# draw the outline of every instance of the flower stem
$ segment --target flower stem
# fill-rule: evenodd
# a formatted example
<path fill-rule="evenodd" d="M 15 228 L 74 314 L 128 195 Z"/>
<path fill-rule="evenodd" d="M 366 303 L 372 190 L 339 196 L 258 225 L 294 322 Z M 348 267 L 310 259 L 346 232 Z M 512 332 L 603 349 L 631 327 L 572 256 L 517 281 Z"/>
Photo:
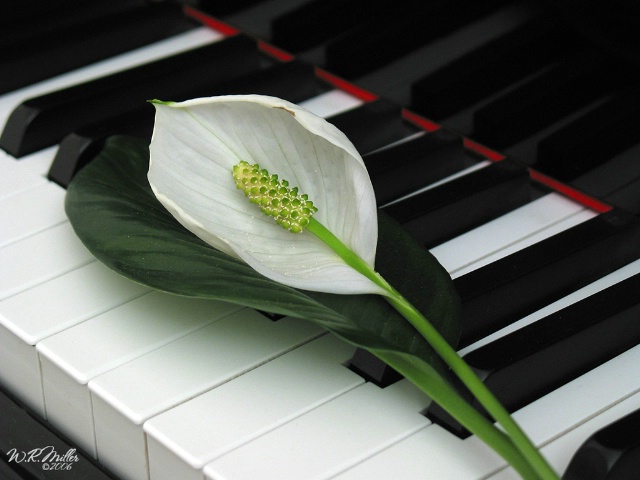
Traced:
<path fill-rule="evenodd" d="M 376 350 L 372 350 L 372 353 L 395 369 L 419 388 L 469 431 L 473 433 L 507 461 L 525 480 L 539 480 L 539 476 L 531 467 L 528 461 L 515 446 L 509 437 L 475 409 L 438 373 L 430 365 L 414 356 L 407 355 L 397 352 Z"/>
<path fill-rule="evenodd" d="M 434 350 L 450 368 L 486 410 L 504 429 L 510 437 L 514 445 L 541 479 L 555 480 L 559 478 L 519 426 L 474 372 L 440 334 L 434 326 L 411 304 L 364 261 L 347 247 L 325 227 L 312 217 L 306 230 L 315 235 L 323 241 L 343 259 L 346 263 L 385 290 L 387 301 L 402 315 L 408 320 L 429 343 Z M 485 426 L 480 428 L 482 434 Z M 474 433 L 481 435 L 470 429 Z"/>

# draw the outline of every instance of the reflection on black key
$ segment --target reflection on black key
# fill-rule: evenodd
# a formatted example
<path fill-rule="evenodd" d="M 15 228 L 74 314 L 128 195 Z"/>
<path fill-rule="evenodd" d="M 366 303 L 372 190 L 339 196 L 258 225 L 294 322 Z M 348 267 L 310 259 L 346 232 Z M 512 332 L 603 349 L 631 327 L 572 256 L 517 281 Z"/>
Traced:
<path fill-rule="evenodd" d="M 640 275 L 635 275 L 501 338 L 466 355 L 464 359 L 478 374 L 485 384 L 496 396 L 508 411 L 513 412 L 545 395 L 640 343 Z M 431 406 L 428 417 L 461 437 L 469 434 L 439 407 Z M 472 405 L 484 414 L 488 415 L 477 402 L 473 400 Z"/>
<path fill-rule="evenodd" d="M 393 12 L 383 13 L 326 45 L 326 69 L 340 76 L 350 79 L 356 78 L 392 61 L 421 46 L 461 27 L 467 23 L 489 13 L 506 2 L 502 0 L 494 0 L 479 2 L 472 0 L 436 0 L 428 2 L 416 1 L 400 2 Z"/>
<path fill-rule="evenodd" d="M 16 158 L 56 143 L 67 134 L 82 126 L 102 121 L 139 110 L 151 98 L 178 100 L 192 91 L 214 83 L 223 81 L 260 69 L 262 56 L 258 52 L 254 41 L 238 35 L 222 41 L 151 63 L 26 101 L 11 114 L 0 139 L 0 146 Z"/>
<path fill-rule="evenodd" d="M 462 299 L 462 329 L 460 347 L 466 346 L 496 331 L 640 257 L 640 220 L 624 211 L 614 209 L 483 267 L 455 279 L 454 283 Z"/>
<path fill-rule="evenodd" d="M 184 17 L 179 6 L 166 3 L 149 5 L 80 23 L 72 27 L 28 39 L 18 44 L 10 45 L 0 51 L 0 93 L 4 93 L 133 49 L 165 38 L 193 27 Z"/>
<path fill-rule="evenodd" d="M 440 129 L 435 131 L 375 152 L 365 155 L 363 159 L 372 181 L 378 205 L 381 206 L 462 170 L 466 166 L 463 139 L 460 135 L 444 129 Z"/>
<path fill-rule="evenodd" d="M 640 115 L 640 90 L 620 92 L 601 105 L 584 114 L 575 121 L 542 140 L 538 145 L 537 160 L 533 167 L 548 175 L 563 181 L 569 181 L 583 174 L 630 147 L 640 142 L 640 129 L 637 122 Z"/>
<path fill-rule="evenodd" d="M 311 66 L 296 61 L 274 65 L 269 68 L 221 83 L 215 84 L 215 79 L 204 85 L 198 85 L 198 89 L 191 89 L 187 94 L 181 87 L 190 86 L 189 81 L 178 84 L 174 93 L 179 96 L 189 96 L 193 97 L 235 94 L 255 94 L 270 95 L 286 99 L 294 103 L 313 97 L 329 89 L 328 85 L 318 80 Z M 133 112 L 82 128 L 66 136 L 61 142 L 47 177 L 65 188 L 76 173 L 95 157 L 102 148 L 107 137 L 116 134 L 126 134 L 150 139 L 153 126 L 154 109 L 143 103 L 139 111 Z"/>
<path fill-rule="evenodd" d="M 520 141 L 558 120 L 581 108 L 585 107 L 599 98 L 631 81 L 634 76 L 627 66 L 608 56 L 596 51 L 588 50 L 552 68 L 543 74 L 512 90 L 478 110 L 474 113 L 474 139 L 498 149 L 503 149 Z"/>
<path fill-rule="evenodd" d="M 566 32 L 566 28 L 560 28 L 548 18 L 533 20 L 473 51 L 412 85 L 412 92 L 411 108 L 437 120 L 442 119 L 467 107 L 544 67 L 574 49 L 577 42 Z"/>
<path fill-rule="evenodd" d="M 575 453 L 563 476 L 563 480 L 629 480 L 637 477 L 640 470 L 640 410 L 636 410 L 608 426 L 603 428 L 595 433 L 585 441 Z"/>
<path fill-rule="evenodd" d="M 404 121 L 401 116 L 401 107 L 384 99 L 368 102 L 362 106 L 328 118 L 328 121 L 344 132 L 354 145 L 360 154 L 363 155 L 408 137 L 420 131 L 417 127 Z"/>
<path fill-rule="evenodd" d="M 493 164 L 430 189 L 384 208 L 385 212 L 397 221 L 422 244 L 430 248 L 485 223 L 522 205 L 531 200 L 528 170 L 520 164 L 507 159 Z"/>

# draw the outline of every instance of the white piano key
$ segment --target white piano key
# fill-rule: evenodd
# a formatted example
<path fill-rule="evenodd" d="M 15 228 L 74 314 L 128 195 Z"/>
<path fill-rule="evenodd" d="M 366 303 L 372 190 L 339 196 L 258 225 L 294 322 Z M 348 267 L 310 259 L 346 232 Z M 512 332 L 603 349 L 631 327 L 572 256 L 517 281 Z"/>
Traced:
<path fill-rule="evenodd" d="M 202 480 L 202 468 L 211 461 L 249 441 L 258 437 L 336 397 L 364 383 L 363 379 L 341 364 L 349 360 L 354 351 L 353 347 L 331 335 L 324 336 L 208 392 L 151 419 L 144 424 L 147 439 L 151 480 Z M 260 392 L 254 396 L 248 392 Z"/>
<path fill-rule="evenodd" d="M 33 346 L 26 344 L 17 336 L 7 329 L 3 322 L 0 322 L 0 384 L 17 398 L 39 415 L 44 418 L 45 414 L 39 362 Z"/>
<path fill-rule="evenodd" d="M 0 248 L 6 245 L 67 221 L 67 217 L 64 208 L 64 199 L 66 192 L 63 188 L 51 182 L 47 182 L 40 185 L 4 199 L 0 201 L 0 224 L 2 228 L 0 232 Z"/>
<path fill-rule="evenodd" d="M 37 344 L 42 370 L 45 407 L 48 421 L 67 434 L 89 453 L 95 456 L 96 452 L 90 394 L 86 384 L 93 378 L 238 311 L 241 307 L 226 303 L 181 297 L 157 292 L 151 292 L 130 302 L 47 338 Z"/>
<path fill-rule="evenodd" d="M 419 413 L 429 403 L 429 399 L 408 381 L 403 380 L 383 389 L 369 383 L 362 385 L 292 421 L 228 453 L 208 464 L 204 469 L 205 478 L 219 480 L 240 480 L 261 478 L 294 479 L 310 479 L 328 478 L 346 469 L 367 457 L 428 426 L 430 422 Z M 403 478 L 395 475 L 387 478 Z"/>
<path fill-rule="evenodd" d="M 94 258 L 77 237 L 68 221 L 6 246 L 0 249 L 0 299 L 6 298 L 55 277 L 90 263 Z"/>
<path fill-rule="evenodd" d="M 127 69 L 178 53 L 198 47 L 225 38 L 220 33 L 205 27 L 200 27 L 195 29 L 113 57 L 60 75 L 0 96 L 0 131 L 3 129 L 10 114 L 24 100 L 73 85 L 78 84 Z"/>
<path fill-rule="evenodd" d="M 640 409 L 640 392 L 624 399 L 603 412 L 595 412 L 595 415 L 579 426 L 542 447 L 541 452 L 559 474 L 563 474 L 567 468 L 578 447 L 592 435 L 601 429 L 613 423 L 628 414 Z M 490 476 L 487 480 L 517 480 L 521 478 L 509 467 L 494 475 Z"/>
<path fill-rule="evenodd" d="M 473 264 L 490 255 L 498 256 L 509 247 L 517 244 L 520 249 L 528 245 L 523 240 L 536 235 L 537 241 L 557 232 L 552 227 L 570 217 L 584 211 L 585 207 L 572 200 L 557 194 L 553 193 L 547 195 L 481 226 L 433 248 L 431 252 L 448 271 L 454 276 L 458 270 Z"/>
<path fill-rule="evenodd" d="M 127 302 L 150 291 L 149 289 L 117 275 L 99 262 L 93 262 L 83 267 L 0 301 L 0 324 L 3 329 L 0 340 L 0 382 L 9 389 L 20 399 L 44 417 L 45 413 L 42 386 L 42 379 L 38 356 L 35 347 L 37 342 L 47 337 Z"/>
<path fill-rule="evenodd" d="M 597 414 L 607 411 L 627 399 L 640 393 L 640 378 L 637 374 L 637 366 L 640 362 L 640 345 L 624 353 L 516 412 L 513 416 L 536 446 L 540 448 L 570 433 L 592 419 Z M 445 431 L 436 425 L 432 425 L 359 464 L 335 478 L 339 480 L 353 480 L 365 478 L 420 478 L 470 480 L 484 479 L 505 469 L 508 465 L 475 436 L 461 440 Z"/>
<path fill-rule="evenodd" d="M 288 317 L 273 321 L 252 309 L 244 309 L 238 312 L 139 358 L 95 378 L 89 382 L 92 400 L 98 459 L 115 474 L 126 479 L 145 479 L 149 476 L 143 422 L 156 415 L 234 378 L 323 334 L 323 330 L 311 323 Z"/>
<path fill-rule="evenodd" d="M 341 113 L 364 104 L 364 101 L 341 90 L 332 90 L 308 100 L 299 103 L 299 106 L 307 109 L 318 116 L 327 117 Z"/>
<path fill-rule="evenodd" d="M 48 158 L 44 167 L 37 163 L 34 170 L 34 162 L 27 161 L 25 157 L 19 161 L 0 150 L 0 200 L 1 200 L 26 190 L 46 183 L 46 172 L 50 164 L 53 157 Z"/>

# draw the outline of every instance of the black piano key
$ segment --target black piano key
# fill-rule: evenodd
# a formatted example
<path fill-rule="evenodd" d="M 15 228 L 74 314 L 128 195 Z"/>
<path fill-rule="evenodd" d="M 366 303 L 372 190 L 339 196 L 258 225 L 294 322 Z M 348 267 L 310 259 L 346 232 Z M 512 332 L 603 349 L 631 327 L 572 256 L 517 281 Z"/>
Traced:
<path fill-rule="evenodd" d="M 621 210 L 613 209 L 533 245 L 455 279 L 454 283 L 462 299 L 462 332 L 459 346 L 464 347 L 508 325 L 640 257 L 640 222 L 637 217 Z"/>
<path fill-rule="evenodd" d="M 137 111 L 150 98 L 175 99 L 203 86 L 230 79 L 260 69 L 264 57 L 258 52 L 254 41 L 242 36 L 235 36 L 222 41 L 112 75 L 25 101 L 12 112 L 0 139 L 0 147 L 16 157 L 20 157 L 56 143 L 67 134 L 83 126 Z"/>
<path fill-rule="evenodd" d="M 563 480 L 626 480 L 636 478 L 640 469 L 640 410 L 636 410 L 598 431 L 588 438 L 576 451 L 562 476 Z"/>
<path fill-rule="evenodd" d="M 357 348 L 347 365 L 350 370 L 359 375 L 367 381 L 372 382 L 379 387 L 384 388 L 402 379 L 402 375 L 385 363 L 380 360 L 368 351 L 361 348 Z"/>
<path fill-rule="evenodd" d="M 67 189 L 74 176 L 85 166 L 98 155 L 102 149 L 107 138 L 116 134 L 132 135 L 141 138 L 152 138 L 154 110 L 150 108 L 146 108 L 138 112 L 128 113 L 122 116 L 115 117 L 105 122 L 84 127 L 64 137 L 60 143 L 47 175 L 48 179 Z"/>
<path fill-rule="evenodd" d="M 325 49 L 326 70 L 349 79 L 354 79 L 412 51 L 423 45 L 451 32 L 471 21 L 489 13 L 506 2 L 502 0 L 494 0 L 482 2 L 476 2 L 472 0 L 438 0 L 429 2 L 412 1 L 404 2 L 400 1 L 394 11 L 381 14 L 328 43 Z"/>
<path fill-rule="evenodd" d="M 529 202 L 532 197 L 529 180 L 528 170 L 521 164 L 506 159 L 422 192 L 397 203 L 393 203 L 384 208 L 385 212 L 397 221 L 422 244 L 430 248 L 483 224 Z"/>
<path fill-rule="evenodd" d="M 215 16 L 222 16 L 229 15 L 250 7 L 256 4 L 263 2 L 263 0 L 198 0 L 197 5 L 200 10 Z"/>
<path fill-rule="evenodd" d="M 545 17 L 531 20 L 502 36 L 478 48 L 413 84 L 411 90 L 411 108 L 436 120 L 445 118 L 471 105 L 544 67 L 576 48 L 578 42 L 552 19 Z"/>
<path fill-rule="evenodd" d="M 381 11 L 388 11 L 396 2 L 383 1 L 371 2 L 367 0 L 315 0 L 300 6 L 274 19 L 271 26 L 271 42 L 281 48 L 293 53 L 298 53 L 310 49 L 355 26 Z"/>
<path fill-rule="evenodd" d="M 603 199 L 640 176 L 640 164 L 637 160 L 640 156 L 640 143 L 616 155 L 602 164 L 581 175 L 570 182 L 572 186 L 594 197 Z"/>
<path fill-rule="evenodd" d="M 463 357 L 508 411 L 513 412 L 527 405 L 629 349 L 640 342 L 640 295 L 640 275 L 635 275 L 494 341 L 468 354 Z M 427 413 L 430 419 L 463 438 L 471 434 L 434 404 Z M 465 390 L 461 388 L 461 392 L 474 407 L 488 417 L 487 413 Z"/>
<path fill-rule="evenodd" d="M 615 191 L 603 197 L 603 200 L 607 203 L 630 212 L 637 216 L 640 216 L 640 177 L 629 179 L 624 185 Z"/>
<path fill-rule="evenodd" d="M 457 172 L 468 166 L 463 145 L 463 138 L 459 135 L 445 129 L 439 129 L 410 140 L 364 155 L 363 159 L 368 170 L 374 189 L 378 205 L 384 205 L 393 200 L 400 198 Z"/>
<path fill-rule="evenodd" d="M 310 2 L 312 0 L 271 0 L 255 2 L 246 9 L 237 10 L 229 15 L 221 16 L 224 21 L 238 28 L 245 33 L 267 41 L 273 43 L 271 39 L 272 33 L 271 25 L 274 19 L 291 11 L 302 5 Z"/>
<path fill-rule="evenodd" d="M 516 143 L 573 112 L 585 107 L 615 89 L 621 88 L 623 84 L 633 81 L 634 73 L 628 66 L 607 55 L 595 50 L 586 50 L 563 62 L 485 105 L 474 113 L 474 129 L 473 138 L 496 149 L 503 149 Z"/>
<path fill-rule="evenodd" d="M 179 6 L 168 3 L 160 3 L 147 5 L 79 23 L 70 27 L 36 36 L 0 49 L 0 93 L 4 93 L 133 49 L 193 28 L 193 24 L 184 17 Z"/>
<path fill-rule="evenodd" d="M 621 92 L 584 114 L 574 121 L 541 140 L 538 145 L 536 162 L 532 167 L 559 180 L 568 182 L 582 175 L 623 151 L 640 142 L 640 131 L 637 127 L 637 120 L 640 114 L 640 90 Z"/>
<path fill-rule="evenodd" d="M 384 99 L 379 99 L 331 117 L 326 119 L 344 132 L 354 145 L 360 154 L 364 155 L 420 132 L 419 128 L 403 120 L 401 116 L 401 107 Z"/>
<path fill-rule="evenodd" d="M 17 45 L 21 42 L 68 28 L 83 22 L 91 21 L 97 18 L 145 4 L 143 0 L 113 0 L 109 2 L 88 2 L 80 0 L 61 0 L 45 2 L 37 0 L 33 5 L 30 1 L 12 2 L 2 2 L 0 9 L 0 50 L 10 45 Z M 18 5 L 23 8 L 9 12 L 4 11 L 3 6 L 7 4 Z"/>
<path fill-rule="evenodd" d="M 58 480 L 112 480 L 116 478 L 84 452 L 63 437 L 56 431 L 33 415 L 0 389 L 0 447 L 0 473 L 3 479 Z M 59 455 L 62 459 L 58 466 L 53 463 L 46 462 L 46 455 L 53 459 L 53 454 Z M 32 451 L 34 456 L 32 461 L 25 461 Z M 43 449 L 42 454 L 38 455 L 36 449 Z"/>
<path fill-rule="evenodd" d="M 50 0 L 46 2 L 39 0 L 18 0 L 10 1 L 0 2 L 0 21 L 4 23 L 10 23 L 21 20 L 40 15 L 49 15 L 61 10 L 68 10 L 80 7 L 84 0 Z"/>
<path fill-rule="evenodd" d="M 129 112 L 123 116 L 116 117 L 99 123 L 81 128 L 63 138 L 57 151 L 47 177 L 65 188 L 78 171 L 91 161 L 102 148 L 107 137 L 116 134 L 126 134 L 150 139 L 153 127 L 154 110 L 141 103 L 141 109 L 136 112 Z M 189 91 L 189 97 L 235 94 L 254 94 L 270 95 L 286 99 L 296 104 L 330 89 L 328 85 L 318 80 L 314 73 L 313 67 L 295 61 L 273 65 L 268 68 L 218 84 L 198 85 L 198 89 Z M 175 95 L 186 96 L 185 91 L 177 89 Z M 185 82 L 179 86 L 185 86 L 189 84 Z"/>

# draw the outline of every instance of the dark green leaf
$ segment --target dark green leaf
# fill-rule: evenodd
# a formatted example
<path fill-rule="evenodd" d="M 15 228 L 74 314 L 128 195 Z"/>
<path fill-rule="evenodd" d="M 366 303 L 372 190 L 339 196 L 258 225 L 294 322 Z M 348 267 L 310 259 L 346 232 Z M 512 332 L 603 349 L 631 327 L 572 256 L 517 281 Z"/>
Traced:
<path fill-rule="evenodd" d="M 146 143 L 129 137 L 114 137 L 109 139 L 100 155 L 77 175 L 69 187 L 66 200 L 66 211 L 78 236 L 92 253 L 110 268 L 135 281 L 160 290 L 180 295 L 223 300 L 274 313 L 289 315 L 312 321 L 354 344 L 373 350 L 394 352 L 417 357 L 436 367 L 441 373 L 445 370 L 435 359 L 426 341 L 380 297 L 372 295 L 337 295 L 296 290 L 265 278 L 242 262 L 212 248 L 182 227 L 155 198 L 147 182 L 148 150 Z M 459 328 L 459 301 L 450 277 L 431 254 L 413 240 L 400 226 L 381 213 L 376 268 L 391 284 L 411 301 L 440 331 L 450 343 L 456 345 Z"/>

